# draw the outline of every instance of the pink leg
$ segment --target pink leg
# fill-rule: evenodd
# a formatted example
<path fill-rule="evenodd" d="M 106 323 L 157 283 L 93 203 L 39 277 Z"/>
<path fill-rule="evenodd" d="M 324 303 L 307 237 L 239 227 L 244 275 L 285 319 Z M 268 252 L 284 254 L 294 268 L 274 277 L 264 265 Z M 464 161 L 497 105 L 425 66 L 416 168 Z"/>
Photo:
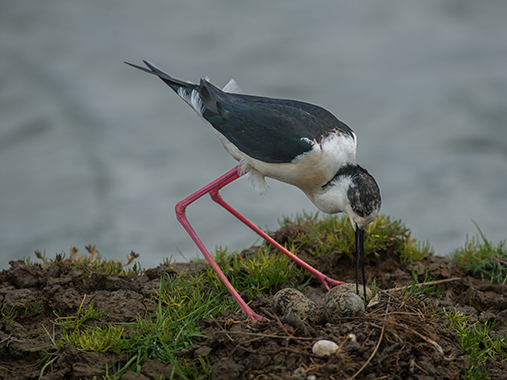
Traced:
<path fill-rule="evenodd" d="M 224 201 L 219 193 L 220 189 L 240 177 L 239 170 L 239 166 L 236 167 L 183 200 L 177 203 L 175 207 L 177 218 L 203 254 L 205 258 L 211 266 L 242 309 L 247 318 L 255 320 L 260 320 L 265 318 L 255 313 L 240 296 L 218 266 L 190 224 L 185 213 L 186 207 L 209 192 L 213 200 L 223 207 L 264 239 L 275 247 L 315 277 L 329 290 L 330 286 L 340 285 L 345 282 L 333 280 L 300 259 L 278 243 L 247 219 L 230 205 Z"/>
<path fill-rule="evenodd" d="M 236 172 L 231 171 L 226 174 L 232 174 L 222 182 L 216 186 L 209 190 L 210 195 L 213 200 L 223 207 L 241 221 L 265 240 L 275 247 L 284 254 L 301 267 L 307 271 L 322 283 L 326 288 L 328 290 L 333 286 L 344 284 L 344 282 L 335 280 L 330 278 L 300 259 L 281 245 L 260 229 L 231 206 L 225 202 L 219 193 L 219 190 L 228 184 L 240 177 L 240 174 L 238 173 L 239 167 L 236 167 Z"/>
<path fill-rule="evenodd" d="M 203 254 L 205 258 L 217 274 L 226 287 L 230 292 L 241 308 L 248 319 L 257 320 L 261 320 L 265 318 L 257 314 L 248 306 L 225 276 L 204 245 L 188 221 L 185 212 L 187 206 L 219 186 L 230 182 L 225 182 L 231 177 L 237 174 L 237 168 L 234 168 L 225 174 L 188 197 L 176 204 L 175 208 L 177 218 Z"/>

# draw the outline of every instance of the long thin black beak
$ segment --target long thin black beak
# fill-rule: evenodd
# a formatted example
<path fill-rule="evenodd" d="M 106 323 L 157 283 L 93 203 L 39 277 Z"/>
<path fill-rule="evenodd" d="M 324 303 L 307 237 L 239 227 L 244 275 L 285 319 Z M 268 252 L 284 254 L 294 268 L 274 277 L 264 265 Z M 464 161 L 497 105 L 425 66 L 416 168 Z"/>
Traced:
<path fill-rule="evenodd" d="M 363 229 L 356 225 L 355 235 L 356 239 L 356 294 L 359 295 L 359 266 L 361 265 L 362 276 L 363 280 L 363 286 L 364 294 L 363 292 L 365 303 L 366 301 L 366 281 L 365 276 L 364 253 L 364 229 Z"/>

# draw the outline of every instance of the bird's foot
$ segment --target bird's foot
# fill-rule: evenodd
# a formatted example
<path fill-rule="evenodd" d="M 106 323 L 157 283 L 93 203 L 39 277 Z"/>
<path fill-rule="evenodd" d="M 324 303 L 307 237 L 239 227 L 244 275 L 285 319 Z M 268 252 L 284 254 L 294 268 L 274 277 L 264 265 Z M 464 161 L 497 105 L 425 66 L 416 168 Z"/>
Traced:
<path fill-rule="evenodd" d="M 328 291 L 333 287 L 336 286 L 341 285 L 346 283 L 346 282 L 335 280 L 329 277 L 325 276 L 321 277 L 323 278 L 318 278 L 321 283 L 325 286 Z"/>
<path fill-rule="evenodd" d="M 262 323 L 263 322 L 267 322 L 271 321 L 269 319 L 259 315 L 249 308 L 249 311 L 247 311 L 243 309 L 243 311 L 245 315 L 248 320 L 253 320 L 253 321 Z"/>

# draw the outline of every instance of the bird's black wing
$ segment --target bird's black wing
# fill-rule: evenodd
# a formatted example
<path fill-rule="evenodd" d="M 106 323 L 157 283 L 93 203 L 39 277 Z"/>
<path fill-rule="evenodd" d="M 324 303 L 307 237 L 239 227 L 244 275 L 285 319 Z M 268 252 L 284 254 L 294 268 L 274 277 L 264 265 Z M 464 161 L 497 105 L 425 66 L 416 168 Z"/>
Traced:
<path fill-rule="evenodd" d="M 147 68 L 124 62 L 134 67 L 159 77 L 186 101 L 195 110 L 200 114 L 219 132 L 242 152 L 255 159 L 270 163 L 288 163 L 298 156 L 311 150 L 315 141 L 320 144 L 321 139 L 334 131 L 353 136 L 352 130 L 328 111 L 318 106 L 298 101 L 253 96 L 229 93 L 224 92 L 205 80 L 201 80 L 199 85 L 175 79 L 148 62 L 143 60 Z M 193 103 L 192 98 L 194 91 L 198 91 L 203 107 Z"/>
<path fill-rule="evenodd" d="M 335 131 L 353 136 L 352 130 L 328 111 L 318 106 L 298 101 L 260 97 L 238 94 L 225 93 L 206 81 L 202 80 L 199 86 L 202 101 L 204 108 L 203 117 L 218 131 L 241 151 L 253 158 L 270 163 L 288 163 L 298 156 L 311 150 L 315 141 L 320 142 L 322 138 Z"/>

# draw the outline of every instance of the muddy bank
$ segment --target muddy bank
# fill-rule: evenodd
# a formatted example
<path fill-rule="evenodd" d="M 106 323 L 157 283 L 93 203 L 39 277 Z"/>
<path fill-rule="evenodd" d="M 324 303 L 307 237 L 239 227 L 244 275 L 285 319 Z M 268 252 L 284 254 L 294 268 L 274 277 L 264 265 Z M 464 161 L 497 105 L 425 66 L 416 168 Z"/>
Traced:
<path fill-rule="evenodd" d="M 301 327 L 278 323 L 271 307 L 271 296 L 258 296 L 250 300 L 254 311 L 271 319 L 269 323 L 259 325 L 245 322 L 241 314 L 236 312 L 223 312 L 218 317 L 200 320 L 200 328 L 206 338 L 196 338 L 190 347 L 173 353 L 176 358 L 198 361 L 204 357 L 212 366 L 208 379 L 266 379 L 276 377 L 282 379 L 334 379 L 349 378 L 358 372 L 357 379 L 391 378 L 396 379 L 456 379 L 461 369 L 469 365 L 458 343 L 455 330 L 449 327 L 449 320 L 441 311 L 443 307 L 460 311 L 472 316 L 470 322 L 496 323 L 491 335 L 495 337 L 507 331 L 507 287 L 484 282 L 472 273 L 462 273 L 457 266 L 446 258 L 429 255 L 422 261 L 401 266 L 396 255 L 387 252 L 381 257 L 367 256 L 366 267 L 369 283 L 375 278 L 378 287 L 384 290 L 409 284 L 413 281 L 413 274 L 419 275 L 421 282 L 427 274 L 434 280 L 460 278 L 442 285 L 435 298 L 404 299 L 399 292 L 383 298 L 362 317 L 345 319 L 339 323 L 310 327 L 304 332 Z M 161 274 L 183 270 L 203 270 L 203 263 L 150 269 L 145 274 L 128 276 L 91 274 L 87 270 L 63 265 L 52 265 L 46 268 L 36 265 L 29 266 L 21 261 L 13 261 L 9 269 L 0 272 L 0 379 L 36 379 L 43 373 L 43 379 L 84 379 L 101 378 L 116 368 L 122 368 L 129 360 L 129 352 L 111 353 L 86 352 L 71 346 L 55 347 L 55 339 L 61 332 L 59 326 L 53 323 L 57 317 L 69 316 L 92 305 L 104 311 L 104 321 L 117 323 L 134 322 L 138 316 L 154 313 L 157 306 L 152 296 L 159 288 Z M 354 269 L 347 257 L 339 256 L 315 259 L 302 252 L 299 256 L 332 277 L 354 282 Z M 174 371 L 173 364 L 147 360 L 123 374 L 124 379 L 151 379 L 168 378 Z M 330 339 L 339 345 L 339 351 L 330 357 L 320 357 L 313 354 L 311 347 L 318 339 Z M 488 359 L 491 379 L 504 379 L 507 373 L 506 363 Z M 306 294 L 319 303 L 326 291 L 317 283 L 311 282 Z"/>

